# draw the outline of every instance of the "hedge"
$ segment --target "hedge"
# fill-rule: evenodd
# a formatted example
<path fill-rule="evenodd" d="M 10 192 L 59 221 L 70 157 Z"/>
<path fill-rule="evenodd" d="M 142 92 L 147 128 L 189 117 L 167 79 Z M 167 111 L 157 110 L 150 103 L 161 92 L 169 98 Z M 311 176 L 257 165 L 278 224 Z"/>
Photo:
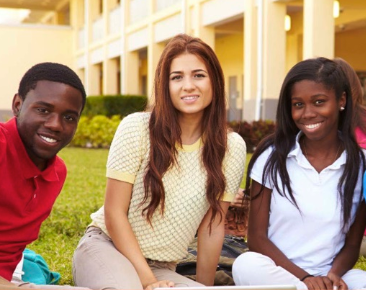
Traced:
<path fill-rule="evenodd" d="M 103 96 L 87 96 L 85 107 L 83 112 L 83 116 L 92 117 L 98 115 L 103 115 L 109 117 L 111 117 L 115 115 L 119 115 L 123 117 L 135 112 L 144 110 L 147 104 L 147 97 L 140 95 L 107 95 Z"/>
<path fill-rule="evenodd" d="M 70 145 L 71 146 L 93 148 L 109 148 L 116 130 L 121 120 L 120 115 L 115 115 L 110 118 L 102 115 L 97 115 L 92 117 L 82 116 L 80 119 L 77 131 Z M 260 120 L 249 123 L 245 121 L 239 122 L 231 122 L 227 124 L 232 128 L 232 130 L 242 136 L 246 143 L 248 152 L 253 152 L 255 148 L 263 137 L 273 132 L 275 127 L 274 122 L 272 121 L 264 121 Z"/>
<path fill-rule="evenodd" d="M 96 148 L 109 148 L 113 138 L 116 130 L 122 118 L 118 115 L 113 116 L 110 118 L 102 115 L 98 115 L 93 117 L 81 116 L 79 122 L 77 130 L 73 139 L 69 145 L 75 147 Z"/>
<path fill-rule="evenodd" d="M 274 132 L 275 128 L 275 124 L 274 121 L 268 120 L 260 120 L 258 121 L 254 121 L 250 123 L 245 121 L 239 122 L 234 121 L 229 123 L 229 127 L 231 127 L 233 131 L 238 133 L 245 140 L 247 148 L 247 152 L 252 153 L 255 149 L 259 142 L 266 136 Z"/>

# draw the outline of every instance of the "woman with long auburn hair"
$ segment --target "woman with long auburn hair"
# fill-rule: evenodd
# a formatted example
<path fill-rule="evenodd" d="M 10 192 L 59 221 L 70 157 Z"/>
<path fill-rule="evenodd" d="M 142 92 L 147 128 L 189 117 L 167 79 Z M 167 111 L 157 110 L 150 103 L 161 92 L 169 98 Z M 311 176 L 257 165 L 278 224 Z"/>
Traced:
<path fill-rule="evenodd" d="M 247 168 L 246 191 L 250 193 L 250 205 L 248 235 L 248 243 L 249 251 L 239 256 L 233 264 L 233 276 L 235 283 L 240 285 L 289 284 L 295 285 L 299 289 L 325 289 L 329 290 L 366 289 L 366 271 L 353 268 L 359 257 L 359 251 L 366 222 L 366 205 L 362 193 L 362 177 L 366 167 L 365 152 L 357 144 L 354 132 L 354 106 L 349 82 L 342 68 L 334 61 L 320 57 L 299 62 L 288 73 L 282 85 L 277 108 L 275 132 L 262 140 L 253 155 Z"/>
<path fill-rule="evenodd" d="M 134 113 L 123 119 L 114 137 L 110 150 L 107 165 L 107 182 L 104 206 L 91 215 L 92 221 L 74 254 L 73 271 L 75 284 L 95 289 L 151 289 L 160 287 L 212 285 L 224 237 L 224 220 L 228 207 L 239 187 L 245 166 L 246 150 L 245 142 L 238 134 L 228 131 L 226 124 L 226 108 L 223 71 L 213 50 L 200 39 L 181 34 L 173 38 L 164 49 L 156 69 L 154 85 L 154 102 L 151 112 Z M 196 282 L 174 272 L 177 261 L 185 257 L 189 245 L 197 233 L 198 248 Z"/>

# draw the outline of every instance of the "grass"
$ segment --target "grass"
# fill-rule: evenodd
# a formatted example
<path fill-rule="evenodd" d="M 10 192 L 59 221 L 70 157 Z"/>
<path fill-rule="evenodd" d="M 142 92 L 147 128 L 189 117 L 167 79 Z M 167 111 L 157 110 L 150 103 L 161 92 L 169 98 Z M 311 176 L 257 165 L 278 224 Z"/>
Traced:
<path fill-rule="evenodd" d="M 39 239 L 28 247 L 42 255 L 47 262 L 51 270 L 59 272 L 61 276 L 60 284 L 72 284 L 72 276 L 71 269 L 73 252 L 90 221 L 90 214 L 98 209 L 103 203 L 104 199 L 105 181 L 105 169 L 108 152 L 107 150 L 70 148 L 65 148 L 59 154 L 66 163 L 68 170 L 68 175 L 63 189 L 55 204 L 50 216 L 42 225 Z"/>
<path fill-rule="evenodd" d="M 62 192 L 57 200 L 49 218 L 43 223 L 40 234 L 39 239 L 28 247 L 42 255 L 47 262 L 51 270 L 59 272 L 61 276 L 60 284 L 73 285 L 71 269 L 73 252 L 90 221 L 90 214 L 98 209 L 103 203 L 104 199 L 105 181 L 105 168 L 108 151 L 103 149 L 98 150 L 94 149 L 64 148 L 59 155 L 63 158 L 68 168 L 68 175 Z M 361 257 L 355 267 L 366 270 L 366 257 Z M 252 156 L 248 154 L 248 160 Z"/>
<path fill-rule="evenodd" d="M 249 162 L 252 155 L 251 153 L 247 153 L 246 164 L 243 178 L 241 183 L 240 188 L 245 188 L 246 180 L 245 181 L 246 177 L 246 170 L 248 167 Z"/>

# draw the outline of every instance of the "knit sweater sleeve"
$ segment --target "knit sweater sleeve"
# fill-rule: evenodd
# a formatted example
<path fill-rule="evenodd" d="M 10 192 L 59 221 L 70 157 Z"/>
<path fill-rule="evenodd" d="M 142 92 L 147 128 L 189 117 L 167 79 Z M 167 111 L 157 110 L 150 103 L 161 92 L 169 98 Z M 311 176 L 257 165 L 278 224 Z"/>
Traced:
<path fill-rule="evenodd" d="M 113 139 L 108 157 L 107 166 L 107 172 L 106 177 L 134 184 L 136 175 L 141 165 L 143 152 L 144 152 L 144 143 L 146 146 L 146 134 L 142 134 L 142 132 L 148 124 L 150 114 L 146 113 L 134 113 L 124 118 L 121 122 L 117 130 Z"/>

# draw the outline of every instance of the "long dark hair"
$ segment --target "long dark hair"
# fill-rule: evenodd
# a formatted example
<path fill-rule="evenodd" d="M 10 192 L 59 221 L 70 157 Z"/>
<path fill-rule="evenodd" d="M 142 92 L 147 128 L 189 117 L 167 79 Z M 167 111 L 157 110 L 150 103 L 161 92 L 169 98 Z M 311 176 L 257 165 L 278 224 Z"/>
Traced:
<path fill-rule="evenodd" d="M 206 195 L 213 213 L 210 225 L 219 211 L 222 219 L 222 213 L 219 202 L 223 196 L 226 186 L 226 182 L 222 168 L 222 164 L 227 148 L 226 103 L 224 88 L 224 78 L 221 66 L 213 50 L 201 40 L 184 34 L 176 35 L 167 45 L 161 56 L 155 72 L 154 91 L 155 103 L 152 110 L 149 126 L 151 147 L 147 172 L 144 178 L 144 186 L 145 190 L 144 203 L 150 198 L 149 204 L 143 208 L 143 215 L 146 211 L 146 218 L 151 224 L 151 217 L 160 204 L 162 215 L 164 211 L 165 193 L 162 177 L 169 167 L 177 163 L 177 154 L 176 143 L 182 145 L 181 136 L 181 130 L 178 120 L 178 112 L 173 105 L 169 92 L 169 74 L 172 61 L 178 56 L 185 53 L 193 54 L 200 58 L 205 64 L 211 81 L 213 95 L 211 104 L 205 109 L 202 122 L 203 144 L 202 161 L 207 173 Z"/>
<path fill-rule="evenodd" d="M 297 207 L 298 207 L 291 188 L 289 175 L 286 166 L 286 162 L 288 154 L 295 144 L 296 140 L 296 136 L 299 131 L 292 118 L 291 111 L 291 94 L 294 84 L 303 80 L 310 80 L 321 84 L 335 92 L 336 98 L 338 101 L 345 92 L 346 96 L 346 107 L 339 115 L 338 129 L 343 136 L 342 141 L 347 154 L 346 164 L 342 175 L 338 184 L 338 191 L 342 205 L 343 219 L 344 227 L 350 219 L 354 192 L 359 176 L 359 170 L 361 165 L 365 171 L 365 159 L 364 155 L 356 142 L 354 134 L 353 111 L 352 97 L 349 82 L 345 74 L 339 65 L 333 61 L 325 58 L 321 57 L 302 61 L 295 65 L 288 73 L 282 85 L 277 108 L 275 132 L 262 140 L 254 153 L 248 166 L 246 181 L 246 189 L 248 193 L 250 189 L 250 176 L 253 166 L 257 159 L 268 147 L 273 146 L 274 148 L 264 167 L 262 178 L 262 190 L 251 198 L 256 198 L 262 193 L 264 180 L 270 177 L 273 181 L 276 189 L 280 195 L 286 197 Z M 282 188 L 280 188 L 277 178 L 277 172 L 282 182 Z M 287 188 L 288 196 L 286 193 Z"/>

